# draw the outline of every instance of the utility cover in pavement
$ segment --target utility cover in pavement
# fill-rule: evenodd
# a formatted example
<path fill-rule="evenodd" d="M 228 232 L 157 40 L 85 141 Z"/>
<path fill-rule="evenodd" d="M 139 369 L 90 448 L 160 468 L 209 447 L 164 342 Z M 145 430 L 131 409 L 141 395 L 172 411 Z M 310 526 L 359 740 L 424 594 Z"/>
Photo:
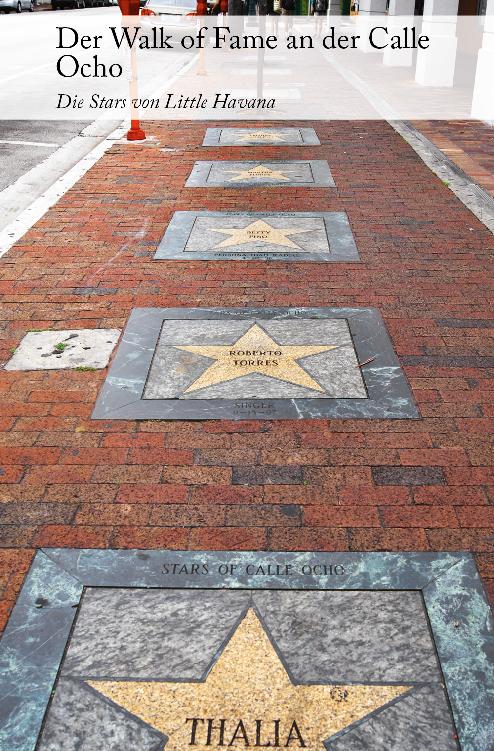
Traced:
<path fill-rule="evenodd" d="M 47 370 L 71 368 L 89 368 L 100 369 L 106 367 L 115 345 L 120 335 L 120 329 L 76 329 L 69 330 L 30 332 L 25 335 L 12 357 L 5 366 L 5 370 Z"/>

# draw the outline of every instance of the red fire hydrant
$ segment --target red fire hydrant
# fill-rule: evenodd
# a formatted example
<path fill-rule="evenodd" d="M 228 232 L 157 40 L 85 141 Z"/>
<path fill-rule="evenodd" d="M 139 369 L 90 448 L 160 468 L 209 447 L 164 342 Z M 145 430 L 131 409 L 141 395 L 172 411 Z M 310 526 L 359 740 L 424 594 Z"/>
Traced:
<path fill-rule="evenodd" d="M 137 99 L 137 60 L 135 48 L 133 46 L 130 52 L 131 58 L 130 100 L 131 108 L 131 123 L 129 131 L 127 133 L 127 140 L 131 141 L 144 140 L 146 137 L 145 133 L 141 127 L 137 111 L 131 102 Z M 139 0 L 118 0 L 120 9 L 123 17 L 139 17 L 140 5 Z"/>

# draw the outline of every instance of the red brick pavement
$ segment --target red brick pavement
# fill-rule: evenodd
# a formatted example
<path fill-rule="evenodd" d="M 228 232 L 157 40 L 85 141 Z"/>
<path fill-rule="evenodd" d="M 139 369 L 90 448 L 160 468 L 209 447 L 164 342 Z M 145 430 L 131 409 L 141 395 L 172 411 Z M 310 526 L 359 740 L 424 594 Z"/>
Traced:
<path fill-rule="evenodd" d="M 493 403 L 492 296 L 489 273 L 494 238 L 386 123 L 315 123 L 322 147 L 201 148 L 205 123 L 154 124 L 148 128 L 161 143 L 115 146 L 2 260 L 0 286 L 3 295 L 1 361 L 5 361 L 26 332 L 35 328 L 122 327 L 134 306 L 377 306 L 383 315 L 423 417 L 415 421 L 358 420 L 250 422 L 91 421 L 90 414 L 106 371 L 0 372 L 2 400 L 0 463 L 2 624 L 6 619 L 36 546 L 157 547 L 204 549 L 422 550 L 473 550 L 486 583 L 494 594 L 494 523 L 492 452 Z M 152 256 L 174 209 L 346 210 L 362 257 L 362 264 L 153 261 Z M 184 182 L 196 158 L 298 158 L 327 158 L 338 189 L 184 189 Z"/>
<path fill-rule="evenodd" d="M 421 121 L 413 124 L 417 128 L 465 172 L 494 197 L 494 127 L 480 121 Z"/>

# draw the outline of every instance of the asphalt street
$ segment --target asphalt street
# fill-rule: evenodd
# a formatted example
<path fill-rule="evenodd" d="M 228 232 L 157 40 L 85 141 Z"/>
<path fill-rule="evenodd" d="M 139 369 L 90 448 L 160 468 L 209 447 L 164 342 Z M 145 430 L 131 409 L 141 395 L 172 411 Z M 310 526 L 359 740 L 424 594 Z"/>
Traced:
<path fill-rule="evenodd" d="M 31 169 L 42 163 L 58 149 L 80 133 L 88 125 L 88 121 L 44 121 L 24 120 L 12 121 L 0 119 L 0 191 L 6 188 Z M 35 21 L 37 14 L 33 15 L 26 13 L 16 19 L 15 15 L 1 15 L 0 22 L 4 28 L 14 20 L 22 20 L 26 26 L 26 40 L 32 52 L 37 42 Z M 101 9 L 67 10 L 57 11 L 57 17 L 62 23 L 71 17 L 99 13 L 119 13 L 119 8 Z M 30 69 L 16 73 L 16 87 L 22 91 L 22 77 L 33 75 Z M 4 49 L 2 53 L 8 55 L 10 50 Z M 2 76 L 0 72 L 0 88 L 2 85 Z"/>
<path fill-rule="evenodd" d="M 17 33 L 8 33 L 8 26 L 13 23 L 12 30 L 17 29 L 19 23 L 25 24 L 25 41 L 29 48 L 29 60 L 35 60 L 40 46 L 35 14 L 24 13 L 20 16 L 16 14 L 0 16 L 0 27 L 2 43 L 2 54 L 20 61 L 6 74 L 0 73 L 0 232 L 7 227 L 39 196 L 81 160 L 119 124 L 119 120 L 93 122 L 86 120 L 2 120 L 2 113 L 10 96 L 22 97 L 32 86 L 33 80 L 39 79 L 38 91 L 42 86 L 46 65 L 32 66 L 31 62 L 22 66 L 20 57 L 14 55 Z M 58 11 L 56 15 L 57 23 L 69 24 L 71 19 L 97 14 L 119 18 L 121 13 L 118 7 Z M 192 56 L 191 52 L 181 51 L 166 59 L 166 77 L 174 76 Z M 153 91 L 160 82 L 159 78 L 150 82 Z M 120 114 L 123 120 L 128 113 Z"/>
<path fill-rule="evenodd" d="M 88 123 L 84 121 L 0 121 L 0 190 L 6 188 L 28 171 L 42 162 L 60 147 L 79 134 Z"/>

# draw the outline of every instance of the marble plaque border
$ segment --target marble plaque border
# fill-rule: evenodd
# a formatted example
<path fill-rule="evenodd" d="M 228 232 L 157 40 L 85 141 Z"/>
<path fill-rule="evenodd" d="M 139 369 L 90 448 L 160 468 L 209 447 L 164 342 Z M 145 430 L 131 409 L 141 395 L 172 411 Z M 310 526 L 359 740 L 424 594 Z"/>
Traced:
<path fill-rule="evenodd" d="M 176 259 L 180 260 L 247 261 L 311 262 L 330 262 L 361 261 L 358 252 L 346 212 L 293 212 L 205 211 L 175 211 L 154 256 L 154 260 Z M 252 217 L 253 221 L 257 219 L 268 219 L 274 217 L 305 218 L 319 218 L 323 220 L 328 239 L 329 251 L 293 252 L 286 248 L 279 252 L 265 251 L 247 252 L 210 249 L 192 252 L 185 249 L 196 219 L 202 217 L 233 217 L 236 216 Z M 223 239 L 219 236 L 218 243 Z"/>
<path fill-rule="evenodd" d="M 255 160 L 199 160 L 195 162 L 188 178 L 185 183 L 185 187 L 228 188 L 236 189 L 241 188 L 309 188 L 328 187 L 335 188 L 336 186 L 327 161 L 306 159 L 297 160 L 289 159 L 284 160 L 267 158 Z M 208 182 L 209 174 L 214 164 L 230 165 L 242 163 L 247 170 L 265 162 L 280 165 L 309 164 L 313 177 L 313 182 L 303 182 L 293 183 L 284 181 L 268 183 L 261 183 L 255 179 L 247 179 L 240 181 L 232 182 L 225 180 L 213 184 Z"/>
<path fill-rule="evenodd" d="M 97 399 L 91 419 L 159 419 L 206 420 L 210 419 L 247 420 L 344 418 L 419 419 L 419 414 L 406 378 L 402 370 L 381 316 L 375 308 L 175 308 L 137 308 L 132 311 L 113 362 Z M 359 363 L 367 363 L 360 369 L 369 398 L 354 398 L 206 399 L 142 399 L 162 325 L 167 320 L 247 320 L 253 318 L 260 320 L 319 319 L 346 319 Z"/>
<path fill-rule="evenodd" d="M 267 146 L 278 147 L 317 146 L 321 145 L 320 141 L 314 128 L 291 126 L 269 126 L 265 128 L 255 128 L 254 126 L 247 128 L 236 128 L 229 126 L 228 127 L 212 128 L 207 128 L 202 145 L 209 147 L 213 146 L 218 147 L 243 147 L 256 146 L 263 147 Z M 280 142 L 264 142 L 257 140 L 246 140 L 241 143 L 222 143 L 220 139 L 222 131 L 227 130 L 252 130 L 275 131 L 289 128 L 299 132 L 302 140 L 302 143 Z"/>
<path fill-rule="evenodd" d="M 0 747 L 15 751 L 35 751 L 39 734 L 85 587 L 317 590 L 417 590 L 421 592 L 452 710 L 461 751 L 492 751 L 494 740 L 494 621 L 473 557 L 470 553 L 255 552 L 67 549 L 38 549 L 0 643 L 0 664 L 2 671 L 2 703 L 0 709 Z M 164 563 L 189 564 L 188 573 L 164 574 Z M 192 563 L 206 564 L 209 574 L 190 573 Z"/>

